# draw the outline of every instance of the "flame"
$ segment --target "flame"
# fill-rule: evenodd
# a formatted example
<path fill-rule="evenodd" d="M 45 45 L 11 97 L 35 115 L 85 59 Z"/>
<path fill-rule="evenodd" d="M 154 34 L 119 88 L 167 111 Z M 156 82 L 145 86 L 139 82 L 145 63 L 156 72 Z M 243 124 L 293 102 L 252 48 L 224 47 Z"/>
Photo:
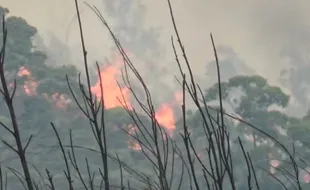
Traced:
<path fill-rule="evenodd" d="M 117 80 L 121 74 L 120 70 L 124 65 L 123 61 L 123 57 L 121 56 L 117 56 L 113 63 L 100 70 L 101 79 L 98 77 L 96 84 L 91 87 L 91 92 L 99 98 L 103 98 L 105 108 L 109 109 L 117 107 L 122 107 L 124 106 L 132 111 L 132 105 L 130 101 L 130 90 L 126 87 L 120 87 Z M 158 123 L 167 130 L 168 133 L 171 137 L 176 127 L 173 108 L 176 104 L 177 105 L 181 104 L 183 97 L 182 92 L 176 92 L 174 95 L 174 100 L 170 103 L 166 103 L 162 104 L 156 112 L 155 117 Z M 139 144 L 131 139 L 128 141 L 130 149 L 137 150 L 142 150 Z M 100 83 L 102 84 L 103 90 L 103 95 L 101 92 Z M 130 132 L 136 128 L 131 126 Z M 126 54 L 130 56 L 127 51 Z"/>
<path fill-rule="evenodd" d="M 36 82 L 32 76 L 30 71 L 23 66 L 21 67 L 20 67 L 17 73 L 17 76 L 22 77 L 26 77 L 26 81 L 25 81 L 23 86 L 24 88 L 24 92 L 29 96 L 36 95 L 37 93 L 38 82 Z M 42 94 L 45 98 L 54 102 L 57 109 L 58 108 L 64 108 L 72 101 L 63 94 L 60 94 L 57 92 L 50 97 L 49 98 L 47 94 Z M 13 85 L 13 83 L 9 85 L 12 87 Z"/>
<path fill-rule="evenodd" d="M 174 131 L 176 127 L 175 125 L 174 114 L 173 110 L 170 104 L 166 103 L 163 103 L 160 108 L 156 111 L 155 115 L 156 121 L 157 119 L 158 124 L 166 129 L 169 136 L 172 136 Z M 132 150 L 138 151 L 142 149 L 140 144 L 134 140 L 131 136 L 130 139 L 128 141 L 129 148 Z M 129 125 L 127 126 L 128 130 L 129 135 L 133 135 L 137 133 L 137 127 L 133 125 Z"/>
<path fill-rule="evenodd" d="M 31 75 L 30 71 L 29 71 L 24 67 L 23 66 L 21 67 L 20 68 L 17 74 L 17 75 L 21 77 L 22 76 L 26 76 L 31 77 Z"/>
<path fill-rule="evenodd" d="M 117 82 L 117 79 L 121 73 L 120 69 L 123 65 L 123 56 L 117 56 L 114 63 L 104 68 L 100 71 L 101 77 L 101 82 L 99 78 L 95 85 L 91 87 L 91 91 L 99 98 L 103 98 L 104 99 L 104 105 L 106 109 L 109 109 L 117 107 L 123 107 L 125 104 L 128 109 L 132 109 L 132 105 L 130 101 L 130 90 L 126 87 L 120 87 Z M 174 114 L 172 106 L 176 104 L 180 104 L 182 101 L 182 92 L 176 92 L 174 95 L 174 100 L 171 104 L 167 103 L 162 104 L 155 114 L 155 119 L 156 117 L 158 123 L 162 126 L 168 130 L 169 135 L 171 135 L 175 129 L 175 123 Z M 102 83 L 103 89 L 103 97 L 102 97 L 101 93 L 100 82 Z"/>
<path fill-rule="evenodd" d="M 176 127 L 175 126 L 174 113 L 172 108 L 170 104 L 166 103 L 162 104 L 155 114 L 155 117 L 159 125 L 163 126 L 167 131 L 171 137 Z"/>
<path fill-rule="evenodd" d="M 132 109 L 132 107 L 130 101 L 130 92 L 128 88 L 124 87 L 120 87 L 117 81 L 117 79 L 121 74 L 120 68 L 123 66 L 122 57 L 120 56 L 118 57 L 117 57 L 113 65 L 110 65 L 106 67 L 100 71 L 101 77 L 101 81 L 103 88 L 103 93 L 104 105 L 106 109 L 109 109 L 117 107 L 121 107 L 125 106 L 129 108 L 127 109 Z M 99 78 L 95 85 L 91 87 L 91 90 L 96 97 L 101 98 L 101 93 L 100 82 Z"/>
<path fill-rule="evenodd" d="M 31 75 L 31 72 L 23 66 L 19 68 L 17 75 L 20 77 L 26 76 L 27 78 L 27 79 L 24 83 L 23 88 L 24 86 L 24 90 L 27 95 L 34 95 L 36 94 L 36 90 L 38 86 L 38 84 L 33 78 Z"/>
<path fill-rule="evenodd" d="M 276 170 L 275 168 L 279 167 L 280 163 L 278 160 L 273 160 L 275 159 L 269 161 L 270 165 L 270 173 L 273 174 L 277 171 Z"/>
<path fill-rule="evenodd" d="M 158 123 L 165 128 L 170 136 L 172 137 L 173 133 L 174 132 L 176 128 L 175 123 L 174 107 L 176 107 L 176 105 L 181 105 L 183 102 L 183 92 L 181 91 L 176 91 L 174 94 L 174 98 L 171 103 L 166 103 L 162 104 L 156 112 L 155 115 L 155 117 Z"/>
<path fill-rule="evenodd" d="M 130 101 L 130 90 L 126 87 L 122 87 L 118 84 L 117 79 L 122 74 L 120 69 L 122 68 L 124 63 L 122 56 L 117 56 L 114 63 L 107 66 L 100 71 L 101 82 L 98 77 L 97 83 L 90 88 L 92 92 L 96 97 L 104 99 L 104 105 L 106 109 L 125 106 L 128 109 L 132 110 L 132 105 Z M 174 115 L 173 106 L 181 104 L 182 100 L 182 92 L 176 92 L 174 95 L 174 100 L 170 103 L 165 103 L 161 105 L 155 114 L 155 118 L 160 125 L 165 128 L 171 137 L 175 129 L 175 120 Z M 24 67 L 21 67 L 18 72 L 19 77 L 25 76 L 27 79 L 24 84 L 24 90 L 27 95 L 35 95 L 38 84 L 31 75 L 31 71 Z M 67 104 L 68 104 L 72 101 L 64 95 L 56 92 L 51 96 L 45 96 L 47 99 L 55 102 L 55 108 L 65 108 Z M 131 138 L 128 142 L 130 149 L 135 150 L 141 150 L 141 146 L 135 141 Z M 129 126 L 129 134 L 135 134 L 137 129 L 135 126 Z M 101 83 L 103 87 L 103 96 L 102 98 L 100 85 Z"/>
<path fill-rule="evenodd" d="M 155 113 L 155 117 L 159 125 L 160 125 L 166 129 L 169 136 L 172 137 L 174 132 L 176 128 L 175 123 L 175 116 L 174 109 L 177 105 L 181 105 L 183 102 L 183 92 L 181 91 L 176 91 L 174 94 L 174 99 L 170 102 L 172 103 L 166 103 L 162 104 L 159 108 Z"/>
<path fill-rule="evenodd" d="M 306 183 L 310 183 L 310 174 L 307 172 L 310 172 L 310 168 L 306 168 L 306 173 L 303 177 L 304 182 Z"/>

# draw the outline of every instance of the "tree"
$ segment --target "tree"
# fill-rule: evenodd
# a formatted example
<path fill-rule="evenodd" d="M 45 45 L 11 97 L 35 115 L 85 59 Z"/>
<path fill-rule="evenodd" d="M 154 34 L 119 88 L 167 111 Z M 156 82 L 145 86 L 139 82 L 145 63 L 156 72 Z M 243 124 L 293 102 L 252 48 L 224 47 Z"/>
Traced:
<path fill-rule="evenodd" d="M 35 136 L 29 145 L 27 153 L 30 161 L 33 161 L 39 170 L 46 168 L 50 169 L 51 173 L 58 173 L 63 166 L 59 155 L 55 153 L 51 154 L 46 153 L 50 151 L 54 151 L 54 147 L 55 138 L 53 130 L 50 126 L 51 121 L 54 123 L 64 144 L 70 144 L 70 138 L 68 138 L 68 132 L 70 128 L 75 130 L 72 132 L 74 144 L 85 147 L 93 147 L 95 143 L 95 139 L 89 129 L 89 120 L 81 113 L 74 101 L 70 90 L 72 90 L 79 102 L 84 102 L 83 97 L 81 94 L 80 86 L 77 80 L 78 76 L 78 71 L 74 65 L 61 66 L 49 65 L 45 63 L 46 59 L 46 53 L 37 49 L 31 40 L 37 36 L 37 29 L 26 22 L 23 18 L 15 17 L 8 17 L 6 20 L 8 32 L 5 67 L 6 73 L 8 77 L 8 84 L 12 83 L 16 78 L 17 82 L 17 89 L 14 101 L 17 112 L 17 119 L 21 126 L 20 130 L 23 138 L 27 138 L 31 135 Z M 119 156 L 126 159 L 129 163 L 136 165 L 137 159 L 131 159 L 128 155 L 141 158 L 141 153 L 132 151 L 129 147 L 128 141 L 132 138 L 122 130 L 131 130 L 127 126 L 131 125 L 135 123 L 129 114 L 122 108 L 113 108 L 106 111 L 106 118 L 107 134 L 109 135 L 108 142 L 113 150 L 120 153 Z M 150 120 L 141 115 L 137 115 L 146 126 L 149 126 Z M 6 112 L 6 107 L 0 104 L 1 114 Z M 48 162 L 36 162 L 38 156 Z M 93 156 L 93 161 L 98 163 L 98 156 Z M 2 158 L 7 160 L 13 155 L 7 155 Z M 8 165 L 15 165 L 9 159 Z M 66 80 L 71 84 L 69 89 Z M 3 119 L 9 115 L 3 114 Z M 115 178 L 119 178 L 118 173 Z M 119 169 L 118 166 L 113 169 Z M 80 155 L 84 158 L 83 154 Z"/>
<path fill-rule="evenodd" d="M 45 53 L 37 49 L 33 43 L 33 39 L 37 34 L 37 29 L 34 27 L 29 25 L 23 18 L 11 16 L 11 17 L 6 18 L 6 25 L 8 33 L 6 45 L 5 68 L 9 85 L 16 79 L 18 85 L 16 94 L 17 98 L 17 103 L 20 119 L 24 121 L 25 117 L 32 123 L 26 126 L 32 127 L 37 125 L 34 124 L 44 125 L 40 122 L 38 123 L 36 118 L 40 119 L 48 126 L 47 118 L 52 119 L 53 117 L 51 112 L 53 108 L 62 98 L 68 99 L 71 95 L 66 82 L 66 74 L 74 92 L 78 90 L 78 85 L 76 78 L 78 75 L 78 70 L 73 66 L 54 67 L 45 64 L 46 57 Z M 0 12 L 8 13 L 8 10 L 0 7 Z M 0 36 L 3 35 L 1 29 Z M 38 100 L 41 103 L 37 103 Z"/>
<path fill-rule="evenodd" d="M 230 105 L 237 114 L 250 123 L 258 127 L 267 133 L 276 137 L 278 137 L 278 131 L 277 126 L 284 127 L 288 119 L 285 114 L 278 111 L 270 110 L 271 106 L 276 106 L 281 108 L 285 108 L 288 104 L 289 100 L 289 96 L 284 93 L 279 87 L 270 86 L 267 82 L 267 80 L 260 76 L 256 75 L 254 76 L 237 76 L 229 79 L 228 82 L 223 82 L 221 85 L 223 94 L 222 99 Z M 218 97 L 218 90 L 217 83 L 210 88 L 206 90 L 205 98 L 208 101 L 216 100 L 216 97 Z M 262 142 L 264 140 L 263 136 L 247 127 L 244 131 L 248 133 L 252 133 L 254 140 L 254 146 L 257 146 L 258 141 Z"/>
<path fill-rule="evenodd" d="M 306 149 L 310 150 L 310 138 L 309 134 L 310 128 L 310 112 L 308 112 L 303 118 L 299 119 L 296 118 L 293 124 L 289 126 L 288 130 L 288 134 L 292 139 L 293 141 L 300 142 Z"/>
<path fill-rule="evenodd" d="M 231 78 L 226 82 L 221 82 L 222 92 L 222 99 L 239 117 L 271 136 L 284 143 L 287 139 L 286 134 L 282 131 L 293 123 L 294 119 L 272 107 L 281 108 L 285 108 L 288 104 L 289 100 L 289 96 L 284 93 L 279 87 L 272 86 L 267 83 L 267 80 L 258 75 L 250 76 L 239 75 Z M 236 127 L 241 137 L 245 135 L 247 136 L 246 141 L 244 137 L 244 146 L 250 151 L 253 162 L 257 168 L 264 168 L 264 170 L 256 170 L 257 175 L 259 180 L 266 181 L 261 187 L 268 187 L 280 188 L 273 180 L 266 176 L 266 171 L 270 171 L 270 163 L 271 159 L 280 159 L 283 157 L 283 153 L 279 152 L 279 147 L 274 145 L 268 136 L 256 130 L 241 121 Z M 218 88 L 218 84 L 215 84 L 205 91 L 205 99 L 209 102 L 216 100 L 219 95 Z M 253 144 L 252 149 L 247 142 L 252 142 Z M 240 167 L 243 167 L 241 163 Z"/>
<path fill-rule="evenodd" d="M 64 121 L 63 117 L 74 118 L 78 111 L 75 106 L 75 111 L 67 112 L 68 100 L 70 93 L 66 83 L 66 75 L 71 84 L 72 90 L 77 92 L 78 84 L 74 78 L 78 76 L 78 71 L 74 66 L 58 67 L 52 67 L 45 64 L 46 57 L 45 53 L 37 49 L 33 43 L 33 39 L 37 34 L 37 29 L 26 22 L 23 18 L 11 16 L 5 18 L 6 27 L 8 32 L 6 43 L 4 66 L 6 81 L 11 93 L 13 89 L 14 80 L 16 80 L 17 87 L 13 102 L 16 112 L 16 117 L 20 132 L 22 143 L 26 143 L 26 140 L 32 135 L 33 137 L 28 147 L 26 152 L 30 162 L 35 164 L 42 171 L 47 166 L 43 166 L 41 162 L 37 163 L 36 159 L 38 155 L 48 155 L 46 147 L 51 145 L 51 138 L 55 139 L 51 134 L 50 121 Z M 5 165 L 16 165 L 15 160 L 10 158 L 14 157 L 13 152 L 9 154 L 2 154 L 1 160 L 6 160 Z M 7 107 L 1 101 L 0 108 L 2 120 L 9 117 Z M 6 133 L 1 133 L 8 142 L 12 142 L 12 138 Z M 0 25 L 0 44 L 3 45 L 3 41 L 2 24 Z M 5 14 L 9 12 L 8 9 L 0 7 L 0 14 Z M 67 129 L 69 121 L 66 118 L 66 122 L 59 122 L 66 125 L 61 126 L 63 129 Z M 6 125 L 10 127 L 10 123 Z"/>

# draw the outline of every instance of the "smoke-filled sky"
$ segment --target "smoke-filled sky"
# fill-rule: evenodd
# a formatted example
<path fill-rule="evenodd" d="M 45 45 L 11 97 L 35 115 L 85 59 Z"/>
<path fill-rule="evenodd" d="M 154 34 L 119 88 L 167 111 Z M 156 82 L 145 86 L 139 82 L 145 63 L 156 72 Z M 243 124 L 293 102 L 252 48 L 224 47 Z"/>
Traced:
<path fill-rule="evenodd" d="M 267 78 L 274 84 L 279 84 L 279 77 L 281 70 L 289 65 L 301 65 L 307 63 L 307 56 L 309 56 L 310 38 L 310 0 L 262 0 L 258 1 L 240 0 L 172 0 L 173 7 L 177 23 L 196 75 L 201 76 L 206 73 L 206 63 L 213 59 L 209 33 L 212 31 L 216 44 L 224 45 L 233 49 L 237 57 L 241 60 L 251 69 Z M 32 25 L 36 26 L 48 47 L 50 43 L 51 34 L 72 49 L 72 55 L 80 56 L 71 58 L 77 63 L 81 59 L 80 54 L 74 53 L 79 46 L 79 41 L 75 15 L 74 0 L 1 0 L 0 5 L 9 8 L 11 14 L 23 17 Z M 155 26 L 162 27 L 160 38 L 163 46 L 160 51 L 166 52 L 166 61 L 158 61 L 161 67 L 168 67 L 173 60 L 170 38 L 173 33 L 169 12 L 166 0 L 131 0 L 144 5 L 146 9 L 144 27 Z M 102 59 L 106 56 L 108 51 L 107 44 L 111 45 L 106 30 L 91 10 L 82 3 L 81 7 L 86 33 L 87 47 L 93 60 Z M 88 3 L 97 5 L 105 16 L 104 4 L 114 0 L 87 0 Z M 177 72 L 177 70 L 169 70 L 169 72 Z M 110 23 L 115 22 L 111 18 Z M 122 0 L 126 2 L 130 0 Z"/>

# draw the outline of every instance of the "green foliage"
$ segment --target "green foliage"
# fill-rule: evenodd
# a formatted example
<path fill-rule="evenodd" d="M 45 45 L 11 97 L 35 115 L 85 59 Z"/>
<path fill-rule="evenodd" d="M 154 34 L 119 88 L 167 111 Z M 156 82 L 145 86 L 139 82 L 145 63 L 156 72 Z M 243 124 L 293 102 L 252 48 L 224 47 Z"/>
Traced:
<path fill-rule="evenodd" d="M 280 111 L 270 110 L 270 106 L 276 106 L 284 108 L 288 105 L 289 100 L 289 96 L 284 93 L 279 87 L 270 86 L 263 77 L 257 75 L 253 76 L 237 76 L 230 79 L 226 82 L 221 82 L 222 92 L 222 97 L 223 101 L 232 107 L 234 112 L 240 116 L 241 118 L 257 127 L 281 142 L 288 142 L 291 136 L 296 142 L 302 135 L 306 139 L 307 130 L 305 126 L 310 124 L 305 121 L 301 123 L 299 119 L 290 117 Z M 256 170 L 259 181 L 265 181 L 261 187 L 266 188 L 283 189 L 272 178 L 266 177 L 266 171 L 261 170 L 262 167 L 269 172 L 270 166 L 270 156 L 275 159 L 282 160 L 283 155 L 278 146 L 271 143 L 268 137 L 253 129 L 242 122 L 236 125 L 231 122 L 226 116 L 225 123 L 228 127 L 232 143 L 231 148 L 233 152 L 233 158 L 236 174 L 237 172 L 236 180 L 238 185 L 238 189 L 246 189 L 243 173 L 246 169 L 243 161 L 240 160 L 241 151 L 239 145 L 236 140 L 239 137 L 243 143 L 244 148 L 249 151 Z M 202 116 L 200 111 L 196 111 L 192 114 L 187 114 L 187 124 L 191 134 L 191 138 L 197 150 L 203 150 L 208 144 L 204 136 Z M 218 99 L 219 95 L 218 88 L 218 84 L 215 84 L 205 91 L 205 98 L 210 102 Z M 254 142 L 249 141 L 244 135 L 253 135 Z M 209 109 L 214 119 L 218 119 L 218 115 Z M 279 130 L 288 130 L 288 136 Z M 207 125 L 211 126 L 210 122 L 207 117 Z M 203 115 L 206 115 L 205 108 L 203 108 Z M 301 131 L 297 130 L 296 124 Z M 182 125 L 181 120 L 178 125 Z M 280 175 L 280 171 L 275 173 Z M 292 135 L 294 131 L 295 136 Z M 304 140 L 302 143 L 305 144 Z"/>
<path fill-rule="evenodd" d="M 117 108 L 113 108 L 106 111 L 106 116 L 108 123 L 110 123 L 116 125 L 120 127 L 124 125 L 134 124 L 134 122 L 130 115 L 128 114 L 126 110 L 120 107 L 115 107 Z"/>
<path fill-rule="evenodd" d="M 284 93 L 279 87 L 270 86 L 267 82 L 267 80 L 260 76 L 255 75 L 253 76 L 237 76 L 230 79 L 226 82 L 222 82 L 222 91 L 223 95 L 222 97 L 224 101 L 228 101 L 232 106 L 233 104 L 234 111 L 244 119 L 254 125 L 262 129 L 269 134 L 272 135 L 278 136 L 278 133 L 274 127 L 278 125 L 282 127 L 286 127 L 287 121 L 288 119 L 286 115 L 281 113 L 277 111 L 270 111 L 268 110 L 270 107 L 275 105 L 284 108 L 288 105 L 289 100 L 289 96 Z M 208 101 L 215 100 L 218 95 L 218 84 L 216 84 L 207 90 L 205 96 Z M 239 96 L 233 95 L 235 89 L 241 89 L 241 92 Z M 242 129 L 252 134 L 252 130 L 249 130 L 248 127 Z"/>
<path fill-rule="evenodd" d="M 22 66 L 32 66 L 32 68 L 38 67 L 43 63 L 46 58 L 45 54 L 42 52 L 34 50 L 32 42 L 32 38 L 34 37 L 37 32 L 36 28 L 33 27 L 27 24 L 25 20 L 19 17 L 10 17 L 6 19 L 6 25 L 8 33 L 9 34 L 7 38 L 6 47 L 6 58 L 5 63 L 6 63 L 5 67 L 7 71 L 11 72 Z M 2 45 L 2 40 L 1 43 Z"/>
<path fill-rule="evenodd" d="M 51 148 L 56 142 L 53 132 L 49 125 L 50 120 L 55 123 L 58 131 L 65 144 L 71 143 L 68 137 L 69 129 L 73 129 L 74 144 L 96 149 L 91 127 L 88 118 L 82 114 L 72 100 L 66 81 L 66 74 L 77 99 L 82 100 L 79 93 L 80 87 L 77 82 L 78 72 L 75 66 L 54 67 L 45 64 L 46 56 L 44 52 L 37 50 L 32 41 L 37 32 L 36 28 L 28 24 L 24 19 L 17 17 L 8 17 L 7 19 L 8 36 L 5 68 L 8 72 L 9 82 L 13 80 L 17 71 L 23 66 L 30 71 L 32 80 L 37 83 L 36 94 L 27 95 L 22 87 L 29 78 L 28 76 L 18 77 L 17 83 L 19 87 L 16 94 L 16 108 L 21 132 L 24 140 L 32 134 L 36 136 L 28 148 L 30 160 L 42 170 L 49 168 L 58 176 L 62 173 L 63 165 L 63 159 L 58 152 Z M 281 112 L 268 109 L 274 105 L 284 108 L 288 105 L 289 97 L 278 87 L 271 86 L 263 77 L 256 75 L 254 76 L 236 76 L 221 84 L 223 95 L 223 100 L 231 104 L 235 112 L 243 118 L 279 140 L 285 141 L 290 138 L 301 143 L 302 149 L 310 147 L 309 135 L 310 129 L 310 111 L 303 119 L 293 118 Z M 229 131 L 233 155 L 234 168 L 236 173 L 237 189 L 248 189 L 246 182 L 245 169 L 245 163 L 239 158 L 242 153 L 240 147 L 236 140 L 239 136 L 246 150 L 249 151 L 256 169 L 262 168 L 269 169 L 269 155 L 281 160 L 282 154 L 278 147 L 264 142 L 267 138 L 242 123 L 235 124 L 226 116 L 224 122 Z M 133 151 L 128 148 L 128 141 L 130 137 L 124 130 L 128 130 L 128 126 L 138 123 L 145 126 L 151 132 L 151 121 L 147 116 L 140 114 L 136 115 L 132 112 L 119 107 L 105 110 L 105 126 L 109 148 L 115 153 L 117 152 L 122 160 L 131 167 L 152 175 L 152 170 L 147 167 L 145 159 L 142 153 Z M 219 119 L 219 114 L 215 110 L 202 107 L 202 110 L 186 110 L 186 124 L 190 132 L 193 144 L 203 157 L 207 157 L 206 149 L 209 143 L 206 137 L 205 125 L 215 125 L 214 129 L 218 130 L 216 123 Z M 279 185 L 259 169 L 257 174 L 259 181 L 263 181 L 261 189 L 281 189 Z M 100 166 L 100 160 L 95 153 L 90 153 L 84 150 L 79 152 L 78 158 L 83 158 L 90 155 L 90 162 L 95 172 Z M 218 83 L 206 90 L 205 97 L 208 102 L 218 100 Z M 64 107 L 56 107 L 56 100 L 52 98 L 55 93 L 71 97 L 71 102 Z M 182 144 L 180 133 L 182 133 L 183 120 L 179 119 L 176 124 L 177 128 L 174 138 L 175 142 Z M 0 105 L 0 121 L 9 127 L 11 121 L 5 113 L 5 106 Z M 133 39 L 149 39 L 151 44 L 156 32 L 141 31 L 150 35 L 140 34 Z M 110 164 L 112 180 L 117 180 L 119 176 L 118 164 Z M 243 136 L 247 134 L 254 135 L 256 144 L 261 144 L 254 147 L 252 143 Z M 277 125 L 287 130 L 288 136 L 281 134 L 277 128 Z M 135 49 L 137 53 L 152 51 L 149 45 L 147 49 Z M 241 89 L 242 93 L 239 97 L 234 97 L 234 89 Z M 293 169 L 282 163 L 279 167 L 292 171 Z M 175 176 L 180 177 L 181 169 L 176 167 Z M 0 14 L 8 13 L 7 9 L 0 7 Z M 310 151 L 303 150 L 303 155 L 310 157 Z M 127 29 L 134 31 L 131 25 L 126 28 L 119 28 L 120 31 Z M 4 158 L 14 164 L 10 156 L 5 155 Z M 134 40 L 126 42 L 129 46 L 137 42 Z M 181 152 L 185 152 L 184 147 L 179 146 Z M 207 111 L 209 111 L 211 117 L 208 117 Z M 112 10 L 111 14 L 116 12 Z"/>
<path fill-rule="evenodd" d="M 310 120 L 307 116 L 300 120 L 296 120 L 288 129 L 288 133 L 292 140 L 301 142 L 303 145 L 304 146 L 309 149 L 310 147 L 310 134 L 309 136 L 310 128 Z"/>
<path fill-rule="evenodd" d="M 56 93 L 68 96 L 69 98 L 70 94 L 66 81 L 66 73 L 74 91 L 78 91 L 78 85 L 77 80 L 78 72 L 75 66 L 54 67 L 45 64 L 46 54 L 36 48 L 33 44 L 33 39 L 37 34 L 37 29 L 26 22 L 23 18 L 10 16 L 12 17 L 6 17 L 6 27 L 8 32 L 6 45 L 5 66 L 6 74 L 8 85 L 12 84 L 13 80 L 17 79 L 17 87 L 14 100 L 14 104 L 15 108 L 21 136 L 23 143 L 30 135 L 34 136 L 28 148 L 29 156 L 29 160 L 33 159 L 38 161 L 36 155 L 41 155 L 50 150 L 47 147 L 51 146 L 51 140 L 55 140 L 50 124 L 51 121 L 61 125 L 60 131 L 62 136 L 68 132 L 68 128 L 72 126 L 71 120 L 76 120 L 78 111 L 76 107 L 69 112 L 64 108 L 56 107 L 57 99 L 53 99 L 53 95 Z M 1 119 L 7 126 L 11 126 L 11 121 L 6 119 L 8 116 L 7 108 L 2 100 L 0 107 Z M 24 85 L 28 82 L 34 83 L 37 85 L 34 89 L 35 93 L 31 94 L 27 94 L 24 89 Z M 29 71 L 29 75 L 18 76 L 18 72 L 23 68 Z M 2 25 L 1 23 L 0 39 L 0 43 L 2 47 Z M 0 15 L 4 12 L 8 12 L 8 10 L 0 7 Z M 10 143 L 13 136 L 7 135 L 5 137 Z M 5 155 L 1 160 L 8 158 L 14 155 Z M 46 167 L 39 163 L 34 163 L 43 168 Z M 5 163 L 10 165 L 10 161 Z M 84 134 L 85 137 L 85 129 Z"/>
<path fill-rule="evenodd" d="M 279 87 L 270 86 L 264 78 L 260 76 L 257 75 L 253 76 L 237 76 L 232 78 L 227 81 L 229 82 L 224 82 L 221 84 L 223 95 L 222 97 L 224 100 L 228 98 L 231 89 L 240 87 L 245 95 L 241 97 L 241 102 L 243 102 L 243 106 L 251 106 L 257 109 L 267 110 L 269 106 L 275 104 L 282 107 L 287 107 L 289 100 L 289 96 L 283 93 Z M 213 86 L 206 91 L 206 100 L 209 101 L 215 100 L 218 96 L 218 84 L 214 84 Z M 241 105 L 238 112 L 244 112 L 249 111 L 250 107 L 248 109 L 242 110 Z M 246 105 L 250 103 L 253 105 Z"/>

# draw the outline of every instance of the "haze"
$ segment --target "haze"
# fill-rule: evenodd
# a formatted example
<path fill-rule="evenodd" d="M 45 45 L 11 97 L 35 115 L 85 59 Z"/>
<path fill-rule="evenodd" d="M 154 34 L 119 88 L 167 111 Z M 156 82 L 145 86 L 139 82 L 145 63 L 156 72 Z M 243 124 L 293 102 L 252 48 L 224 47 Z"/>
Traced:
<path fill-rule="evenodd" d="M 209 36 L 210 31 L 214 36 L 216 44 L 231 48 L 235 55 L 255 72 L 267 78 L 271 84 L 282 85 L 288 91 L 292 91 L 280 81 L 280 73 L 285 68 L 308 64 L 306 57 L 309 56 L 310 43 L 310 1 L 304 0 L 272 0 L 251 1 L 243 0 L 227 1 L 221 0 L 216 1 L 206 0 L 172 0 L 176 20 L 196 75 L 203 77 L 206 73 L 206 66 L 208 62 L 214 59 Z M 11 15 L 16 15 L 25 18 L 29 23 L 37 28 L 47 47 L 53 44 L 52 40 L 56 38 L 70 49 L 72 63 L 77 65 L 81 64 L 81 57 L 78 53 L 80 47 L 75 16 L 74 0 L 30 0 L 26 1 L 20 0 L 1 0 L 1 5 L 8 8 Z M 162 27 L 160 38 L 162 45 L 161 51 L 162 57 L 158 60 L 157 67 L 168 70 L 171 75 L 178 73 L 173 63 L 174 59 L 172 52 L 170 37 L 173 33 L 166 0 L 133 0 L 146 6 L 144 25 L 146 28 L 151 26 Z M 86 5 L 82 5 L 82 16 L 85 26 L 87 45 L 92 60 L 103 60 L 107 55 L 112 44 L 106 30 L 92 11 Z M 103 7 L 109 0 L 86 1 L 95 5 L 105 14 Z M 56 48 L 52 48 L 53 53 L 58 54 L 61 60 L 66 60 L 63 52 Z M 116 21 L 107 17 L 107 21 L 112 24 Z"/>

